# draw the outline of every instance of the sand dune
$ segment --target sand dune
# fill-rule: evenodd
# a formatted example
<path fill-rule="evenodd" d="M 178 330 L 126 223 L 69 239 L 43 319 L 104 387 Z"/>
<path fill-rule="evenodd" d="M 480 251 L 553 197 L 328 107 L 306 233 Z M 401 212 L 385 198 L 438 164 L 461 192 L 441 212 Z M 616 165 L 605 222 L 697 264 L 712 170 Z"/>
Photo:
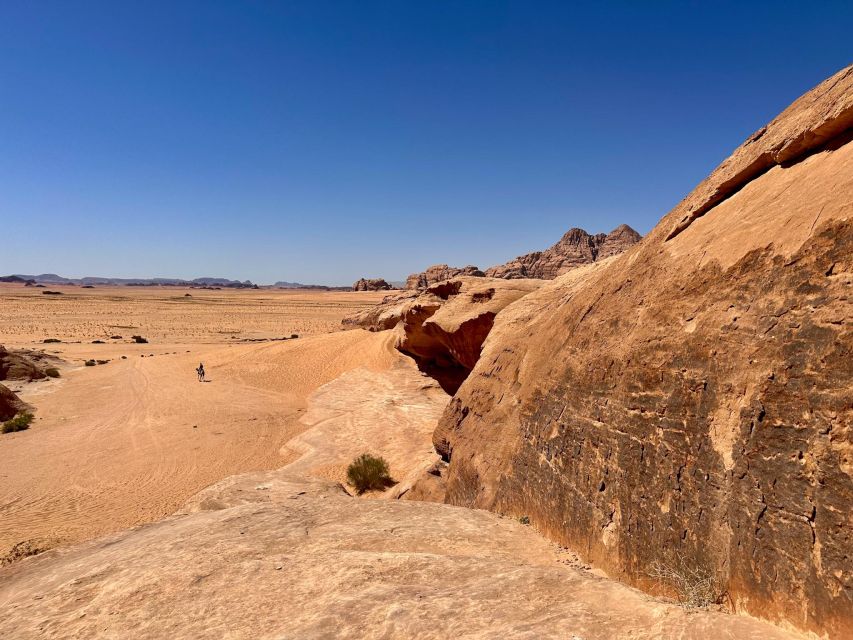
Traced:
<path fill-rule="evenodd" d="M 222 346 L 150 345 L 103 345 L 98 354 L 112 360 L 108 365 L 70 369 L 60 380 L 26 386 L 20 395 L 37 408 L 38 419 L 29 431 L 4 436 L 0 453 L 0 553 L 21 539 L 42 538 L 64 543 L 79 541 L 161 518 L 175 511 L 190 495 L 226 476 L 251 470 L 278 468 L 288 461 L 284 444 L 307 427 L 299 422 L 311 391 L 351 369 L 362 367 L 383 370 L 400 357 L 391 352 L 388 336 L 352 331 L 292 341 Z M 93 351 L 91 345 L 64 345 L 63 354 L 74 361 Z M 210 382 L 198 384 L 192 369 L 204 360 Z"/>

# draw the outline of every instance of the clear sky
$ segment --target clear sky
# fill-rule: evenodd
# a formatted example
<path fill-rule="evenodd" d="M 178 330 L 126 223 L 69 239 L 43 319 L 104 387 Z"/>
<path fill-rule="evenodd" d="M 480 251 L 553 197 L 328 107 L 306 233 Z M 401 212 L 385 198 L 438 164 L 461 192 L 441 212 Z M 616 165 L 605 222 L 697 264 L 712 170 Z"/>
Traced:
<path fill-rule="evenodd" d="M 279 280 L 346 285 L 361 276 L 397 279 L 435 263 L 491 265 L 551 244 L 573 225 L 598 233 L 624 222 L 644 233 L 750 134 L 808 89 L 853 60 L 853 2 L 538 2 L 344 1 L 254 2 L 0 1 L 0 274 L 54 272 L 67 276 L 221 276 L 267 283 Z"/>

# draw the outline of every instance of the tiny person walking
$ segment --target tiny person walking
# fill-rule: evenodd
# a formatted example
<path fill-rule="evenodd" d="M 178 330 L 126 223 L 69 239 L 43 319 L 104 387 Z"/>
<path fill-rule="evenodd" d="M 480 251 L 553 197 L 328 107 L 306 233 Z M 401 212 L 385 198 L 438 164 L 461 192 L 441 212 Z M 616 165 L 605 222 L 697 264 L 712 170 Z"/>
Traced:
<path fill-rule="evenodd" d="M 203 364 L 201 362 L 196 370 L 198 375 L 198 380 L 203 383 L 205 376 L 205 372 Z"/>

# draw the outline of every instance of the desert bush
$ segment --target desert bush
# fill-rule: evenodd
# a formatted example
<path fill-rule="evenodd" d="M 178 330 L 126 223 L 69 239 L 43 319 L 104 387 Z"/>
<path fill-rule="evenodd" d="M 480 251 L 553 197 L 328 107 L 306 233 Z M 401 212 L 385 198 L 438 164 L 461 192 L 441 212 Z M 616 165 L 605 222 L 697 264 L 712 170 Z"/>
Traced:
<path fill-rule="evenodd" d="M 43 343 L 47 344 L 52 343 L 61 343 L 60 339 L 53 338 L 43 339 Z"/>
<path fill-rule="evenodd" d="M 50 367 L 44 370 L 45 375 L 52 378 L 56 378 L 60 377 L 60 373 L 59 370 L 55 367 Z"/>
<path fill-rule="evenodd" d="M 3 423 L 2 427 L 0 429 L 3 434 L 27 430 L 33 419 L 33 415 L 27 412 L 23 412 L 11 419 Z"/>
<path fill-rule="evenodd" d="M 92 344 L 105 344 L 105 342 L 101 340 L 94 340 L 93 339 Z"/>
<path fill-rule="evenodd" d="M 354 487 L 357 493 L 361 494 L 369 490 L 383 490 L 394 483 L 390 476 L 388 463 L 383 458 L 364 453 L 355 459 L 347 468 L 347 482 Z"/>
<path fill-rule="evenodd" d="M 147 339 L 143 337 L 138 335 L 134 335 L 133 337 L 132 335 L 132 340 L 136 343 L 140 344 L 144 344 L 149 343 Z"/>
<path fill-rule="evenodd" d="M 95 360 L 91 359 L 90 360 L 86 360 L 84 363 L 84 365 L 88 367 L 91 366 L 95 366 L 96 364 Z"/>
<path fill-rule="evenodd" d="M 98 363 L 96 364 L 103 365 L 109 363 L 109 361 L 108 359 L 102 360 L 103 359 L 99 359 L 95 361 Z"/>
<path fill-rule="evenodd" d="M 524 516 L 520 516 L 518 519 L 519 523 L 523 525 L 528 525 L 530 524 L 530 520 L 529 516 L 525 515 Z"/>
<path fill-rule="evenodd" d="M 719 603 L 723 595 L 719 582 L 713 573 L 704 567 L 694 566 L 688 566 L 682 557 L 678 556 L 673 562 L 655 562 L 649 572 L 650 576 L 668 585 L 675 591 L 678 602 L 686 608 L 702 608 Z"/>

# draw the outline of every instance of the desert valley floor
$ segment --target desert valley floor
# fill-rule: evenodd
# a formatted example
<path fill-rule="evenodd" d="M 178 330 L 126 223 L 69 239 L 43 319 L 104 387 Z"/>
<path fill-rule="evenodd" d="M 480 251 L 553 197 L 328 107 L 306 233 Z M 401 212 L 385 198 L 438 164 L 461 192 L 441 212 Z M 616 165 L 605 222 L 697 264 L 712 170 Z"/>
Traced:
<path fill-rule="evenodd" d="M 612 581 L 513 518 L 446 505 L 402 500 L 413 481 L 437 459 L 430 437 L 449 396 L 393 348 L 390 332 L 340 331 L 342 317 L 378 303 L 384 293 L 59 287 L 63 295 L 45 296 L 40 289 L 6 284 L 0 288 L 0 342 L 8 348 L 38 349 L 56 357 L 61 378 L 9 385 L 36 410 L 30 430 L 0 436 L 0 626 L 3 638 L 157 638 L 492 637 L 515 638 L 790 638 L 799 636 L 747 617 L 706 610 L 690 611 Z M 385 492 L 355 497 L 344 486 L 346 464 L 365 450 L 384 455 L 398 484 Z M 209 381 L 199 384 L 193 370 L 202 361 Z M 148 344 L 134 344 L 131 335 L 144 335 Z M 108 363 L 84 367 L 90 358 Z"/>

